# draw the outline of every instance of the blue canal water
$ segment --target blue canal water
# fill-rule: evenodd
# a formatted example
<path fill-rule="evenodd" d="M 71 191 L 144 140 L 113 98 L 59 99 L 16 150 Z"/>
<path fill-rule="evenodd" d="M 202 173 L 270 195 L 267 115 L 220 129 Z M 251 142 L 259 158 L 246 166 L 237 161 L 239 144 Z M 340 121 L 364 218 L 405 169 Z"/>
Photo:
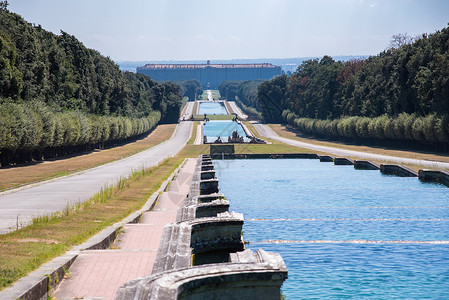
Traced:
<path fill-rule="evenodd" d="M 205 123 L 204 128 L 204 134 L 207 138 L 207 142 L 211 142 L 215 141 L 219 136 L 223 142 L 227 142 L 229 136 L 232 136 L 232 132 L 237 131 L 239 136 L 243 136 L 246 142 L 246 135 L 242 127 L 239 123 L 233 121 L 227 120 L 218 120 L 214 121 L 210 121 Z"/>
<path fill-rule="evenodd" d="M 207 114 L 210 115 L 224 115 L 228 114 L 226 109 L 223 103 L 221 102 L 200 102 L 199 106 L 199 110 L 198 114 L 201 115 Z"/>
<path fill-rule="evenodd" d="M 234 160 L 214 161 L 221 192 L 230 200 L 231 210 L 245 214 L 244 239 L 250 242 L 246 247 L 255 250 L 260 248 L 281 254 L 288 268 L 289 278 L 283 285 L 283 293 L 287 299 L 449 299 L 449 191 L 443 184 L 423 183 L 416 178 L 406 178 L 382 175 L 379 171 L 356 170 L 351 166 L 336 166 L 331 163 L 321 163 L 317 160 L 299 159 L 264 159 L 260 160 Z"/>

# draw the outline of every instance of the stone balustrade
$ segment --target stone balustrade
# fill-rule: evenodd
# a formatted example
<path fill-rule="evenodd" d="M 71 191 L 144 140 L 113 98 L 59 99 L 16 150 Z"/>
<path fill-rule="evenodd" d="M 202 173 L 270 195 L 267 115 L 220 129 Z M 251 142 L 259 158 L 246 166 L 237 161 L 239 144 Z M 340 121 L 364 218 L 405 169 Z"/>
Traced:
<path fill-rule="evenodd" d="M 177 222 L 166 225 L 163 232 L 156 260 L 153 269 L 152 275 L 133 280 L 122 285 L 117 292 L 115 299 L 119 300 L 130 299 L 240 299 L 244 298 L 259 299 L 280 299 L 280 289 L 287 276 L 287 269 L 280 255 L 259 250 L 255 252 L 248 250 L 244 250 L 244 243 L 242 235 L 243 215 L 233 212 L 229 214 L 229 201 L 225 199 L 223 194 L 219 193 L 218 181 L 215 177 L 215 171 L 210 156 L 202 155 L 199 159 L 188 196 L 184 201 L 183 206 L 178 210 Z"/>

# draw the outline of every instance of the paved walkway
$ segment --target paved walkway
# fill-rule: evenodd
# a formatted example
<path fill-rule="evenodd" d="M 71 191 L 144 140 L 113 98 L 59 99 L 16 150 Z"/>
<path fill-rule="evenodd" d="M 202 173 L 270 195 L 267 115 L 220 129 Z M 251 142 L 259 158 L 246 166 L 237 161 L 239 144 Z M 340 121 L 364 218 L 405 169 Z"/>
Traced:
<path fill-rule="evenodd" d="M 236 101 L 227 101 L 231 107 L 232 110 L 236 113 L 237 113 L 238 117 L 241 119 L 246 119 L 248 116 L 242 112 L 240 108 L 239 108 L 235 102 Z"/>
<path fill-rule="evenodd" d="M 425 168 L 444 169 L 449 169 L 449 163 L 405 158 L 367 153 L 358 151 L 348 150 L 324 146 L 316 145 L 282 137 L 276 134 L 269 126 L 255 122 L 252 122 L 257 131 L 263 136 L 267 138 L 279 141 L 283 143 L 295 146 L 328 153 L 339 156 L 346 156 L 355 157 L 368 160 L 378 160 L 396 164 L 411 164 L 421 166 Z"/>
<path fill-rule="evenodd" d="M 86 201 L 98 192 L 104 186 L 116 184 L 120 178 L 129 176 L 133 171 L 143 167 L 148 168 L 156 165 L 166 158 L 176 155 L 186 143 L 190 137 L 192 129 L 192 122 L 180 122 L 177 127 L 175 133 L 172 138 L 154 147 L 127 158 L 69 176 L 64 177 L 0 193 L 0 235 L 15 229 L 18 221 L 21 226 L 28 225 L 34 217 L 50 214 L 65 209 L 68 203 L 73 204 Z"/>
<path fill-rule="evenodd" d="M 194 101 L 192 102 L 190 101 L 186 103 L 186 110 L 184 114 L 180 119 L 183 120 L 188 120 L 192 114 L 193 113 Z"/>
<path fill-rule="evenodd" d="M 194 143 L 194 145 L 199 145 L 203 144 L 203 128 L 204 122 L 202 121 L 200 121 L 200 123 L 197 127 L 196 137 Z"/>
<path fill-rule="evenodd" d="M 56 299 L 113 299 L 116 291 L 121 284 L 133 279 L 151 274 L 164 226 L 169 223 L 175 222 L 177 211 L 189 191 L 190 185 L 197 161 L 196 159 L 188 159 L 183 167 L 164 193 L 160 196 L 154 209 L 145 213 L 140 224 L 128 224 L 124 227 L 124 231 L 113 245 L 110 250 L 93 250 L 83 251 L 78 257 L 70 269 L 71 276 L 63 280 L 52 296 Z"/>

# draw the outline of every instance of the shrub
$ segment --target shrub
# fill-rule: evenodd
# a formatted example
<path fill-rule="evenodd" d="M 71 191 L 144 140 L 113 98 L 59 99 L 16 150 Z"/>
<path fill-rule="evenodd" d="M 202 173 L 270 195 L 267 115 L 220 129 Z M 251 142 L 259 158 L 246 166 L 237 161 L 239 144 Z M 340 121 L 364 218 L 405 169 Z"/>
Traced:
<path fill-rule="evenodd" d="M 385 115 L 374 118 L 352 116 L 331 120 L 323 120 L 308 118 L 293 118 L 291 113 L 286 109 L 283 113 L 283 117 L 288 120 L 302 132 L 309 134 L 338 138 L 338 137 L 389 140 L 406 140 L 435 143 L 440 142 L 445 143 L 449 142 L 449 115 L 444 115 L 439 117 L 434 114 L 429 115 L 425 117 L 418 117 L 414 114 L 402 113 L 395 118 Z"/>
<path fill-rule="evenodd" d="M 422 117 L 416 117 L 412 125 L 412 132 L 413 138 L 415 141 L 419 141 L 422 142 L 426 141 L 424 131 L 424 122 Z"/>
<path fill-rule="evenodd" d="M 369 134 L 368 127 L 368 126 L 370 122 L 370 118 L 365 117 L 361 117 L 357 119 L 356 126 L 356 133 L 359 138 L 364 138 L 366 139 L 371 138 Z"/>

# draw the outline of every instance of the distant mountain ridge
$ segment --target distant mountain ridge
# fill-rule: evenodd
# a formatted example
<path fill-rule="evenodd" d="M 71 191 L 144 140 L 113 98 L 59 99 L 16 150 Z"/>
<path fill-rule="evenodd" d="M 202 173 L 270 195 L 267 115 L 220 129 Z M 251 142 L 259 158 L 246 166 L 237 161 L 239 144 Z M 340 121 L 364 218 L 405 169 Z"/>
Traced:
<path fill-rule="evenodd" d="M 322 58 L 319 56 L 314 57 L 285 58 L 268 58 L 246 59 L 217 60 L 211 60 L 211 63 L 224 64 L 235 64 L 258 63 L 270 63 L 274 65 L 280 66 L 284 72 L 294 72 L 299 65 L 304 61 L 315 58 Z M 136 72 L 136 68 L 142 66 L 146 64 L 197 64 L 206 63 L 207 60 L 164 60 L 160 61 L 154 60 L 150 60 L 146 61 L 116 61 L 122 71 L 127 71 Z M 348 55 L 344 56 L 334 56 L 333 59 L 337 61 L 343 61 L 343 62 L 354 59 L 365 59 L 369 57 L 368 55 Z"/>

